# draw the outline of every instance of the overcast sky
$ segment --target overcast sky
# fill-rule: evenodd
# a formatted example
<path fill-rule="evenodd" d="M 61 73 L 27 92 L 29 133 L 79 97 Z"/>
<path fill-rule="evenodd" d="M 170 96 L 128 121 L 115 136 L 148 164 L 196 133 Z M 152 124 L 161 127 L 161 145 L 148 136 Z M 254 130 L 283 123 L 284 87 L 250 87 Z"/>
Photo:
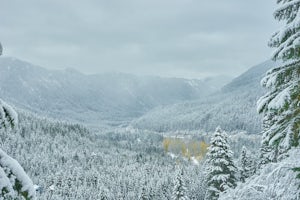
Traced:
<path fill-rule="evenodd" d="M 275 0 L 180 0 L 7 0 L 1 2 L 0 13 L 0 40 L 4 47 L 4 55 L 19 58 L 41 66 L 53 69 L 74 68 L 84 73 L 123 72 L 139 74 L 147 74 L 174 77 L 203 78 L 208 76 L 223 75 L 237 76 L 252 66 L 268 59 L 273 51 L 267 45 L 268 39 L 278 27 L 277 22 L 273 19 L 272 14 L 275 7 Z"/>

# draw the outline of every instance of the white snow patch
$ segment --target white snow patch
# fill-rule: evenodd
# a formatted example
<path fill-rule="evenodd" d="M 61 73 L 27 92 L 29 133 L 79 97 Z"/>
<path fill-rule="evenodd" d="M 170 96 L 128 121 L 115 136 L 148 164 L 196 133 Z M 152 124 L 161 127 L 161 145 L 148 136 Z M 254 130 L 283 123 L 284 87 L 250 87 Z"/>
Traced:
<path fill-rule="evenodd" d="M 198 166 L 199 166 L 200 163 L 199 162 L 195 157 L 191 157 L 192 163 Z"/>
<path fill-rule="evenodd" d="M 172 153 L 169 152 L 167 153 L 172 159 L 177 158 L 178 158 L 178 156 Z"/>

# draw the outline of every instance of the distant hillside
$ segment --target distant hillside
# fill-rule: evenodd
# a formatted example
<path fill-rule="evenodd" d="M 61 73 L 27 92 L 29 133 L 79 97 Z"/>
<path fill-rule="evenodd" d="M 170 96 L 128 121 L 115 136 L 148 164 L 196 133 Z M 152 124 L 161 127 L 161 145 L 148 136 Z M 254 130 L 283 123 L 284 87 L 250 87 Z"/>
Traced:
<path fill-rule="evenodd" d="M 175 104 L 168 106 L 162 106 L 154 109 L 138 119 L 132 122 L 132 126 L 136 128 L 153 130 L 158 131 L 183 130 L 196 130 L 213 131 L 219 124 L 223 129 L 231 131 L 234 130 L 244 130 L 250 133 L 259 133 L 261 130 L 261 116 L 258 115 L 256 111 L 256 103 L 259 97 L 264 93 L 263 89 L 260 85 L 260 81 L 268 69 L 269 69 L 276 64 L 270 60 L 265 62 L 253 67 L 240 76 L 236 78 L 230 83 L 223 87 L 221 91 L 209 96 L 204 99 Z"/>
<path fill-rule="evenodd" d="M 5 100 L 15 105 L 20 108 L 29 110 L 33 112 L 55 118 L 93 124 L 98 124 L 104 122 L 115 124 L 124 123 L 141 116 L 150 110 L 157 106 L 172 104 L 184 101 L 202 98 L 215 91 L 215 87 L 211 87 L 203 81 L 172 78 L 164 78 L 149 76 L 140 77 L 135 75 L 114 73 L 108 74 L 86 75 L 71 69 L 60 71 L 48 70 L 17 59 L 16 58 L 0 58 L 0 96 Z"/>
<path fill-rule="evenodd" d="M 232 81 L 233 77 L 224 75 L 219 75 L 221 76 L 209 77 L 205 78 L 204 81 L 205 83 L 211 87 L 212 87 L 216 89 L 216 91 L 220 90 L 221 88 Z"/>

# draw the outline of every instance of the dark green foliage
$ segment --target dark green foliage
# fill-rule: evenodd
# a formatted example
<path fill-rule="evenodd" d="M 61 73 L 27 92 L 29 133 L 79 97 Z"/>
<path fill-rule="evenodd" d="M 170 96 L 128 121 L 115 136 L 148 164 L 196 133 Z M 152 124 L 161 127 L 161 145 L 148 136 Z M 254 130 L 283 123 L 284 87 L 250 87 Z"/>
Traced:
<path fill-rule="evenodd" d="M 300 46 L 299 42 L 300 34 L 299 20 L 298 17 L 300 5 L 298 1 L 282 0 L 277 0 L 278 7 L 274 13 L 274 16 L 276 20 L 284 22 L 284 26 L 272 36 L 268 45 L 276 49 L 273 55 L 273 60 L 282 60 L 283 62 L 280 66 L 276 67 L 267 73 L 266 77 L 262 81 L 262 85 L 268 89 L 268 93 L 259 100 L 259 106 L 258 110 L 264 114 L 263 145 L 272 149 L 270 152 L 261 152 L 263 158 L 268 157 L 268 161 L 278 161 L 290 148 L 299 146 L 300 118 L 300 51 Z"/>
<path fill-rule="evenodd" d="M 15 185 L 13 187 L 18 193 L 19 195 L 23 197 L 27 200 L 28 200 L 32 199 L 30 198 L 27 191 L 21 191 L 22 187 L 22 186 L 21 182 L 17 179 L 15 181 Z"/>
<path fill-rule="evenodd" d="M 10 114 L 7 107 L 6 107 L 2 105 L 3 114 L 2 118 L 3 116 L 3 119 L 1 119 L 1 123 L 0 124 L 1 124 L 0 128 L 2 127 L 6 129 L 9 128 L 15 128 L 15 124 L 16 126 L 15 122 L 16 118 L 15 120 Z"/>
<path fill-rule="evenodd" d="M 295 172 L 299 172 L 298 173 L 296 177 L 299 179 L 300 179 L 300 167 L 295 167 L 297 168 L 293 168 L 294 173 Z"/>

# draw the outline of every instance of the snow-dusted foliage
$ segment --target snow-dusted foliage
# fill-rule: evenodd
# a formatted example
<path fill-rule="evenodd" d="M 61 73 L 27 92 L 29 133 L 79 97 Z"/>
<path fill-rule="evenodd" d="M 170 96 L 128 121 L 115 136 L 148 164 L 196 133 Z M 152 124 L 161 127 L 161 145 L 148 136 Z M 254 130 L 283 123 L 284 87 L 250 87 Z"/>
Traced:
<path fill-rule="evenodd" d="M 3 48 L 1 42 L 0 44 L 0 56 L 1 56 L 3 52 Z"/>
<path fill-rule="evenodd" d="M 220 200 L 231 199 L 256 200 L 271 200 L 276 199 L 293 200 L 300 199 L 300 193 L 299 191 L 300 181 L 297 177 L 297 173 L 295 173 L 295 169 L 299 169 L 300 162 L 299 158 L 300 154 L 299 143 L 300 121 L 300 39 L 300 16 L 299 14 L 300 0 L 277 0 L 279 7 L 274 13 L 275 19 L 285 22 L 285 26 L 279 31 L 273 35 L 270 41 L 269 46 L 276 48 L 272 59 L 283 61 L 280 65 L 268 71 L 266 75 L 261 81 L 261 85 L 268 90 L 267 94 L 260 98 L 257 105 L 258 111 L 264 114 L 263 127 L 263 135 L 262 144 L 260 150 L 260 158 L 258 167 L 255 174 L 251 176 L 252 172 L 248 175 L 247 151 L 243 149 L 241 157 L 241 180 L 235 189 L 230 189 L 220 194 Z"/>
<path fill-rule="evenodd" d="M 35 189 L 33 184 L 31 180 L 17 161 L 9 156 L 3 151 L 0 148 L 0 189 L 1 193 L 0 195 L 0 199 L 19 198 L 23 197 L 26 199 L 35 199 Z"/>
<path fill-rule="evenodd" d="M 0 148 L 0 199 L 18 199 L 23 197 L 26 199 L 35 199 L 35 189 L 31 180 L 27 175 L 24 170 L 17 161 L 9 156 Z M 15 127 L 18 122 L 18 117 L 16 112 L 8 105 L 0 99 L 0 118 L 1 124 L 0 128 L 4 128 L 6 132 L 6 130 L 11 127 Z"/>
<path fill-rule="evenodd" d="M 210 200 L 214 200 L 218 199 L 220 193 L 230 188 L 235 187 L 236 183 L 236 168 L 233 161 L 233 156 L 228 143 L 228 138 L 227 134 L 218 127 L 215 132 L 211 140 L 210 146 L 208 150 L 207 157 L 207 166 L 206 171 L 207 175 L 206 179 L 207 185 L 207 190 L 206 194 L 205 199 Z"/>
<path fill-rule="evenodd" d="M 293 146 L 298 146 L 299 142 L 300 120 L 300 59 L 300 17 L 299 12 L 300 0 L 277 0 L 279 7 L 275 12 L 274 15 L 277 20 L 285 22 L 285 26 L 272 37 L 269 46 L 277 48 L 272 58 L 275 60 L 281 60 L 284 62 L 278 67 L 276 67 L 267 72 L 267 74 L 261 81 L 262 86 L 268 89 L 267 94 L 260 98 L 258 102 L 258 111 L 264 114 L 263 139 L 262 143 L 263 149 L 261 157 L 261 163 L 265 163 L 271 161 L 277 161 L 279 157 L 288 151 Z"/>
<path fill-rule="evenodd" d="M 243 146 L 240 158 L 240 167 L 240 180 L 243 182 L 248 178 L 254 174 L 256 170 L 256 164 L 254 159 L 250 154 L 250 153 L 245 146 Z"/>
<path fill-rule="evenodd" d="M 247 179 L 245 183 L 239 182 L 236 188 L 227 190 L 225 193 L 220 194 L 219 200 L 273 200 L 277 199 L 288 200 L 296 200 L 300 199 L 300 192 L 299 188 L 300 184 L 300 179 L 296 179 L 297 173 L 292 170 L 300 165 L 300 149 L 292 148 L 288 153 L 288 157 L 279 162 L 275 163 L 270 163 L 265 165 L 253 176 Z"/>
<path fill-rule="evenodd" d="M 17 114 L 11 106 L 10 106 L 6 103 L 0 99 L 0 128 L 5 128 L 5 129 L 9 128 L 14 127 L 18 124 L 18 118 Z"/>
<path fill-rule="evenodd" d="M 183 168 L 179 170 L 178 169 L 178 173 L 175 179 L 175 182 L 174 187 L 172 200 L 189 200 L 188 196 L 187 195 L 187 189 L 185 185 L 184 174 Z"/>
<path fill-rule="evenodd" d="M 273 58 L 276 59 L 288 60 L 291 59 L 298 59 L 300 55 L 300 31 L 299 33 L 300 25 L 300 12 L 299 14 L 300 0 L 277 0 L 278 6 L 274 13 L 274 17 L 279 21 L 284 21 L 285 23 L 283 27 L 278 31 L 274 34 L 269 42 L 269 46 L 277 48 L 276 49 L 273 54 Z"/>

